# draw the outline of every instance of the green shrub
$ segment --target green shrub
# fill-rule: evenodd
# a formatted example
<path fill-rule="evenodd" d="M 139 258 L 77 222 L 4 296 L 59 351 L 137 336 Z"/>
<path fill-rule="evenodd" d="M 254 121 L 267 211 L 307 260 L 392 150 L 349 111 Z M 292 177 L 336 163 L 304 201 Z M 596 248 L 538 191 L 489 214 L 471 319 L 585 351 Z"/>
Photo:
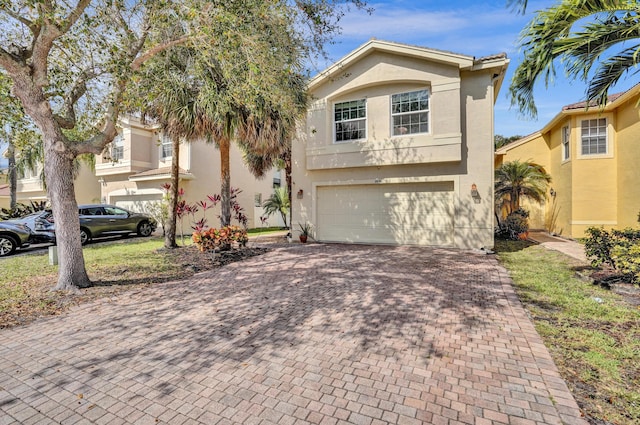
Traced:
<path fill-rule="evenodd" d="M 498 236 L 502 238 L 514 240 L 518 240 L 521 234 L 528 232 L 529 228 L 528 218 L 529 214 L 526 210 L 518 209 L 508 215 L 500 226 Z"/>
<path fill-rule="evenodd" d="M 4 208 L 0 209 L 0 220 L 6 220 L 23 217 L 32 213 L 46 209 L 47 205 L 47 201 L 30 201 L 30 205 L 23 204 L 21 203 L 17 203 L 14 208 L 10 209 Z"/>
<path fill-rule="evenodd" d="M 597 267 L 603 264 L 608 265 L 615 269 L 620 269 L 621 263 L 629 264 L 629 261 L 634 262 L 629 257 L 636 249 L 630 249 L 640 243 L 640 230 L 628 228 L 621 230 L 614 230 L 608 231 L 601 228 L 590 227 L 586 230 L 587 236 L 585 243 L 585 253 L 591 260 L 592 266 Z"/>
<path fill-rule="evenodd" d="M 614 245 L 611 251 L 611 256 L 615 263 L 617 270 L 628 277 L 632 282 L 640 282 L 640 242 L 636 242 L 628 245 Z"/>

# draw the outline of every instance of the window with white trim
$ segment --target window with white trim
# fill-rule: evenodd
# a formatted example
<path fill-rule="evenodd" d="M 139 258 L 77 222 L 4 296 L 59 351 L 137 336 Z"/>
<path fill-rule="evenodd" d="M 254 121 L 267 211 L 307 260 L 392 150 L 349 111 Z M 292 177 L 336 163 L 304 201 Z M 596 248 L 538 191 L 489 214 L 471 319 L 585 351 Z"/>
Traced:
<path fill-rule="evenodd" d="M 112 161 L 118 161 L 124 159 L 124 139 L 122 134 L 116 135 L 111 143 L 111 157 Z"/>
<path fill-rule="evenodd" d="M 161 157 L 162 159 L 171 158 L 173 153 L 173 145 L 172 140 L 168 135 L 164 134 L 163 134 L 161 138 Z"/>
<path fill-rule="evenodd" d="M 570 128 L 567 124 L 567 126 L 562 127 L 561 133 L 562 141 L 561 139 L 562 145 L 562 160 L 565 161 L 569 159 L 570 157 Z"/>
<path fill-rule="evenodd" d="M 598 118 L 596 119 L 582 120 L 581 125 L 581 155 L 592 155 L 607 154 L 607 122 L 606 118 Z"/>
<path fill-rule="evenodd" d="M 429 93 L 427 89 L 392 95 L 391 103 L 392 121 L 392 136 L 399 136 L 407 134 L 426 133 L 429 131 L 428 121 L 429 115 Z"/>
<path fill-rule="evenodd" d="M 334 116 L 335 142 L 343 142 L 359 140 L 366 138 L 366 99 L 362 99 L 352 101 L 336 103 L 334 106 Z"/>

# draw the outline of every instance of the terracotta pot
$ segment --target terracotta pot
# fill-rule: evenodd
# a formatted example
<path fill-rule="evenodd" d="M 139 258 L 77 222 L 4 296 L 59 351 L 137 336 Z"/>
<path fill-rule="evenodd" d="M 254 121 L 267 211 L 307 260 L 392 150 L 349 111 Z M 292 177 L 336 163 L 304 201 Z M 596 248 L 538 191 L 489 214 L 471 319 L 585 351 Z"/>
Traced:
<path fill-rule="evenodd" d="M 518 239 L 521 240 L 527 240 L 528 238 L 529 233 L 528 231 L 523 233 L 518 234 Z"/>
<path fill-rule="evenodd" d="M 308 239 L 307 235 L 301 235 L 303 234 L 299 235 L 299 238 L 301 243 L 306 243 L 307 241 L 307 237 Z"/>

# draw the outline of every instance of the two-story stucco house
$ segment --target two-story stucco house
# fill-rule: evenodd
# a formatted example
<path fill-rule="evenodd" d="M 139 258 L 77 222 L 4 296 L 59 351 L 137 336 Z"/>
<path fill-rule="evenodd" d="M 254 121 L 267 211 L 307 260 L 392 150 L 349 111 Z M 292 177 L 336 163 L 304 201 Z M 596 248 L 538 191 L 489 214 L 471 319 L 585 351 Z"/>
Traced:
<path fill-rule="evenodd" d="M 133 117 L 122 117 L 119 122 L 120 133 L 107 148 L 103 155 L 96 156 L 95 171 L 86 165 L 81 166 L 75 182 L 76 199 L 79 204 L 96 203 L 114 204 L 135 211 L 146 211 L 151 203 L 161 202 L 164 192 L 162 186 L 170 181 L 170 169 L 173 157 L 171 140 L 165 137 L 157 127 L 145 125 Z M 199 141 L 181 144 L 180 161 L 180 186 L 185 192 L 184 199 L 191 204 L 201 201 L 207 201 L 207 195 L 220 194 L 220 157 L 216 145 Z M 283 172 L 273 169 L 261 179 L 256 179 L 244 165 L 241 153 L 236 146 L 232 146 L 230 162 L 231 170 L 231 186 L 243 190 L 238 199 L 248 218 L 248 227 L 262 227 L 260 217 L 265 215 L 261 204 L 273 193 L 273 188 L 285 182 Z M 17 201 L 23 203 L 46 200 L 47 194 L 39 176 L 40 170 L 30 170 L 17 181 Z M 209 226 L 215 227 L 219 226 L 218 216 L 220 211 L 219 206 L 206 212 Z M 9 185 L 0 185 L 0 207 L 9 207 Z M 279 226 L 283 225 L 280 215 L 272 215 L 264 225 Z M 201 208 L 194 219 L 198 220 L 204 216 Z M 185 231 L 191 231 L 190 224 L 185 221 Z"/>
<path fill-rule="evenodd" d="M 530 212 L 530 226 L 574 238 L 583 237 L 587 227 L 623 228 L 636 226 L 640 207 L 640 176 L 636 168 L 640 162 L 640 111 L 637 106 L 640 96 L 640 84 L 625 92 L 610 95 L 606 106 L 602 109 L 594 105 L 588 108 L 585 102 L 567 105 L 547 124 L 539 131 L 502 147 L 496 151 L 496 166 L 512 160 L 531 161 L 543 166 L 552 178 L 547 201 L 541 204 L 522 203 Z"/>
<path fill-rule="evenodd" d="M 113 204 L 135 211 L 144 211 L 150 203 L 159 202 L 163 197 L 164 193 L 162 186 L 170 181 L 170 172 L 173 156 L 171 139 L 165 137 L 158 128 L 142 124 L 139 120 L 131 117 L 124 117 L 119 122 L 120 132 L 102 156 L 96 158 L 95 172 L 101 188 L 100 198 L 103 203 Z M 185 192 L 184 199 L 191 204 L 201 201 L 207 201 L 207 195 L 220 194 L 220 159 L 219 152 L 215 145 L 199 141 L 188 143 L 182 143 L 179 156 L 180 180 L 179 185 Z M 237 198 L 248 218 L 248 227 L 261 227 L 260 216 L 265 214 L 261 204 L 272 194 L 274 186 L 284 182 L 281 172 L 274 169 L 270 171 L 261 179 L 256 179 L 248 170 L 243 162 L 241 153 L 236 146 L 232 146 L 230 159 L 231 175 L 231 186 L 243 190 Z M 220 211 L 219 206 L 215 209 L 207 212 L 208 225 L 214 227 L 220 226 L 217 217 Z M 278 221 L 279 217 L 274 216 L 270 217 L 269 225 L 282 225 Z M 203 209 L 196 215 L 196 219 L 203 218 Z"/>
<path fill-rule="evenodd" d="M 493 247 L 493 107 L 509 61 L 504 54 L 480 58 L 426 48 L 383 41 L 371 40 L 311 80 L 308 87 L 313 101 L 292 149 L 293 167 L 293 229 L 300 223 L 311 223 L 318 241 L 427 245 L 466 248 Z"/>

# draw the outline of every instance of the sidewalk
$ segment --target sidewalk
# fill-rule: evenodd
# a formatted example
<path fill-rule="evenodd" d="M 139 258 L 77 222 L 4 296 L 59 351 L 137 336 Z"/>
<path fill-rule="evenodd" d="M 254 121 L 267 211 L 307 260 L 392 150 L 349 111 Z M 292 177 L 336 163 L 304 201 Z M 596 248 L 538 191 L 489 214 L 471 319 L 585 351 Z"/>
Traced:
<path fill-rule="evenodd" d="M 546 232 L 540 231 L 530 231 L 528 239 L 538 243 L 546 248 L 558 251 L 573 258 L 585 263 L 589 262 L 586 256 L 583 245 L 575 241 L 554 236 L 552 236 Z"/>

